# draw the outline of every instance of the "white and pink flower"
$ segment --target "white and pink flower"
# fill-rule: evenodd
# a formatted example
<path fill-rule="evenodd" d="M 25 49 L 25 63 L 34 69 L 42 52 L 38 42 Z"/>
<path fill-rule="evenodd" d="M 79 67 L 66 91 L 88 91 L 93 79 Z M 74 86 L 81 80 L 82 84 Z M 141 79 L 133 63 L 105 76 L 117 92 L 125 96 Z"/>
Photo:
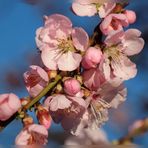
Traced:
<path fill-rule="evenodd" d="M 108 120 L 108 109 L 111 108 L 117 108 L 120 104 L 126 100 L 127 90 L 121 82 L 120 80 L 120 84 L 118 79 L 114 79 L 101 85 L 101 87 L 96 91 L 92 91 L 92 92 L 89 97 L 85 100 L 87 105 L 87 109 L 83 115 L 81 119 L 71 130 L 71 133 L 75 135 L 80 135 L 82 132 L 86 127 L 91 129 L 94 130 L 94 129 L 97 130 L 102 124 Z"/>
<path fill-rule="evenodd" d="M 99 14 L 100 17 L 103 18 L 107 16 L 113 9 L 116 5 L 116 3 L 112 0 L 75 0 L 72 5 L 72 9 L 76 15 L 81 16 L 90 16 L 88 17 L 95 15 L 95 14 Z"/>
<path fill-rule="evenodd" d="M 46 145 L 48 141 L 48 132 L 46 128 L 44 126 L 36 124 L 31 124 L 33 125 L 30 125 L 22 130 L 17 136 L 15 142 L 16 145 L 21 145 L 19 146 L 23 145 L 21 146 L 26 145 L 35 145 L 33 146 L 37 145 L 35 146 L 40 145 Z"/>
<path fill-rule="evenodd" d="M 61 123 L 63 127 L 65 130 L 69 130 L 72 129 L 73 125 L 74 127 L 76 123 L 77 124 L 84 113 L 86 108 L 86 103 L 82 97 L 83 96 L 66 96 L 62 94 L 56 94 L 58 95 L 54 95 L 47 98 L 44 103 L 45 106 L 48 107 L 50 113 L 53 119 L 56 123 Z"/>
<path fill-rule="evenodd" d="M 120 78 L 122 80 L 127 80 L 136 76 L 137 73 L 136 64 L 135 64 L 127 57 L 130 56 L 140 53 L 144 46 L 144 40 L 139 36 L 141 36 L 141 32 L 139 30 L 135 29 L 130 29 L 125 32 L 121 31 L 115 32 L 110 35 L 105 39 L 105 43 L 107 47 L 104 49 L 104 53 L 106 58 L 104 61 L 103 66 L 103 72 L 106 73 L 106 78 L 108 79 L 115 76 L 116 77 Z"/>
<path fill-rule="evenodd" d="M 100 25 L 100 29 L 104 35 L 108 35 L 113 32 L 116 31 L 123 30 L 123 27 L 127 27 L 129 24 L 128 18 L 127 18 L 125 14 L 111 14 L 106 17 L 105 18 Z"/>
<path fill-rule="evenodd" d="M 29 93 L 32 97 L 36 97 L 47 85 L 49 81 L 49 79 L 48 75 L 45 70 L 38 66 L 34 65 L 30 66 L 30 71 L 25 72 L 24 74 L 24 78 L 26 86 L 27 89 Z"/>
<path fill-rule="evenodd" d="M 14 114 L 18 111 L 21 106 L 21 103 L 19 99 L 15 94 L 11 93 L 9 94 L 1 94 L 0 97 L 0 121 L 4 121 L 8 119 Z"/>
<path fill-rule="evenodd" d="M 89 38 L 87 34 L 82 28 L 77 28 L 79 27 L 72 28 L 72 24 L 70 20 L 66 17 L 62 15 L 58 14 L 55 14 L 48 17 L 46 15 L 45 20 L 45 26 L 38 29 L 36 34 L 36 41 L 38 46 L 41 51 L 41 57 L 44 65 L 51 70 L 56 70 L 58 69 L 64 71 L 72 71 L 78 68 L 82 59 L 80 52 L 82 52 L 86 50 L 88 46 Z"/>

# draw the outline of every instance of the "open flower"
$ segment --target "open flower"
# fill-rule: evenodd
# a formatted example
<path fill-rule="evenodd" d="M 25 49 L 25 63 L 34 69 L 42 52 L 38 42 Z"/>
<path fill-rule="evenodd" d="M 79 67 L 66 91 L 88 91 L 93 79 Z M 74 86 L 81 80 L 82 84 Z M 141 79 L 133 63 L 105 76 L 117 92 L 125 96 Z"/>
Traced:
<path fill-rule="evenodd" d="M 78 123 L 80 119 L 85 111 L 86 107 L 86 104 L 82 96 L 73 96 L 75 97 L 70 96 L 66 96 L 62 94 L 56 94 L 58 95 L 54 95 L 47 98 L 44 103 L 45 106 L 48 107 L 50 113 L 53 119 L 56 123 L 60 123 L 60 121 L 62 125 L 65 130 L 69 130 Z"/>
<path fill-rule="evenodd" d="M 107 35 L 114 31 L 118 31 L 123 30 L 123 27 L 127 27 L 129 24 L 128 18 L 127 18 L 125 14 L 111 14 L 106 17 L 105 18 L 100 25 L 100 28 L 103 34 L 106 35 Z"/>
<path fill-rule="evenodd" d="M 117 108 L 119 104 L 120 104 L 126 100 L 127 90 L 121 82 L 120 80 L 120 84 L 118 79 L 117 79 L 113 79 L 113 80 L 106 82 L 103 84 L 101 86 L 97 91 L 93 91 L 90 96 L 86 98 L 87 109 L 83 115 L 79 123 L 72 128 L 71 131 L 74 135 L 80 135 L 83 130 L 87 127 L 93 130 L 95 129 L 97 130 L 102 124 L 108 120 L 108 109 L 111 108 Z"/>
<path fill-rule="evenodd" d="M 0 121 L 4 121 L 8 119 L 15 113 L 16 113 L 21 106 L 21 103 L 19 99 L 15 94 L 11 93 L 9 94 L 1 94 L 0 97 Z"/>
<path fill-rule="evenodd" d="M 106 58 L 104 61 L 103 68 L 103 72 L 106 73 L 106 77 L 107 79 L 112 76 L 112 72 L 114 76 L 119 78 L 122 80 L 127 80 L 131 78 L 135 77 L 136 73 L 137 73 L 136 64 L 133 63 L 128 57 L 139 53 L 143 48 L 144 44 L 144 40 L 139 36 L 141 36 L 141 32 L 139 30 L 135 29 L 130 29 L 125 32 L 121 31 L 119 31 L 108 36 L 105 40 L 105 42 L 107 46 L 104 50 L 104 55 L 105 53 Z M 107 73 L 108 71 L 108 75 Z"/>
<path fill-rule="evenodd" d="M 47 138 L 48 140 L 48 132 L 46 128 L 44 126 L 36 124 L 33 124 L 23 129 L 17 136 L 15 142 L 16 145 L 46 145 L 48 141 Z"/>
<path fill-rule="evenodd" d="M 41 28 L 40 27 L 37 31 L 36 41 L 38 46 L 41 51 L 41 57 L 44 65 L 51 70 L 56 70 L 58 69 L 64 71 L 72 71 L 78 68 L 82 59 L 80 52 L 82 52 L 86 50 L 88 46 L 89 38 L 86 32 L 81 28 L 75 27 L 77 28 L 72 28 L 72 24 L 70 20 L 66 17 L 62 15 L 58 14 L 55 14 L 48 17 L 46 15 L 45 20 L 45 26 Z"/>
<path fill-rule="evenodd" d="M 33 97 L 37 96 L 44 88 L 45 87 L 46 87 L 49 81 L 48 75 L 45 70 L 38 66 L 33 65 L 31 66 L 30 67 L 30 71 L 28 71 L 24 73 L 24 78 L 27 90 L 28 90 L 29 94 Z"/>
<path fill-rule="evenodd" d="M 82 16 L 92 16 L 96 14 L 100 14 L 98 15 L 102 18 L 106 17 L 111 11 L 112 11 L 116 4 L 114 1 L 115 0 L 75 0 L 73 4 L 72 5 L 72 10 L 77 14 L 75 15 Z"/>

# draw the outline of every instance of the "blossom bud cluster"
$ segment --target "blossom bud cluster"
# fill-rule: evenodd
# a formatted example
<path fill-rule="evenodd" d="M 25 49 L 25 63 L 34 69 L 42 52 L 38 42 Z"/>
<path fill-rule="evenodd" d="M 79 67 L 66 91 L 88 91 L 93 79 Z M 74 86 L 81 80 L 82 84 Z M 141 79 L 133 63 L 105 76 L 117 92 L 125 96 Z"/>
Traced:
<path fill-rule="evenodd" d="M 47 129 L 50 128 L 52 119 L 56 123 L 61 123 L 62 127 L 73 134 L 79 136 L 81 132 L 85 129 L 93 130 L 99 128 L 104 122 L 108 120 L 108 108 L 117 108 L 119 104 L 126 100 L 127 90 L 124 86 L 123 82 L 135 77 L 137 73 L 136 64 L 131 61 L 129 57 L 140 53 L 144 45 L 144 41 L 141 37 L 141 32 L 136 29 L 131 29 L 125 30 L 124 27 L 127 27 L 136 21 L 136 15 L 134 11 L 130 10 L 125 10 L 124 4 L 113 0 L 75 0 L 72 5 L 72 9 L 75 14 L 79 16 L 91 16 L 96 15 L 100 16 L 101 21 L 95 30 L 94 34 L 90 37 L 84 29 L 80 27 L 73 27 L 71 20 L 66 16 L 59 14 L 55 14 L 48 16 L 44 16 L 44 26 L 37 29 L 35 38 L 38 49 L 39 49 L 43 66 L 31 65 L 29 70 L 24 73 L 24 79 L 27 90 L 30 96 L 30 100 L 24 100 L 20 101 L 14 94 L 6 94 L 0 95 L 0 121 L 4 121 L 8 119 L 21 108 L 21 101 L 23 107 L 32 100 L 40 95 L 48 86 L 48 85 L 56 80 L 57 74 L 62 77 L 56 86 L 50 91 L 46 93 L 43 103 L 38 101 L 34 106 L 39 124 L 32 123 L 30 124 L 24 124 L 24 128 L 16 138 L 16 145 L 42 144 L 46 144 L 48 135 Z M 99 38 L 94 37 L 100 30 Z"/>

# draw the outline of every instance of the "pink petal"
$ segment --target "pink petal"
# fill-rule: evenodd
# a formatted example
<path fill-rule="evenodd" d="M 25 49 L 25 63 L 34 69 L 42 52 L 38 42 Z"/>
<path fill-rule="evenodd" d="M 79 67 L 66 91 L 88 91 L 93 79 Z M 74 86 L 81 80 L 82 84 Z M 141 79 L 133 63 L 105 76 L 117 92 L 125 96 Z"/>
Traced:
<path fill-rule="evenodd" d="M 112 65 L 114 75 L 121 78 L 121 79 L 126 80 L 130 79 L 135 77 L 137 73 L 136 65 L 130 61 L 127 57 L 123 56 L 121 58 L 120 56 L 120 61 L 111 61 L 111 67 Z"/>
<path fill-rule="evenodd" d="M 40 39 L 40 35 L 43 28 L 44 27 L 41 27 L 36 30 L 36 35 L 35 40 L 38 48 L 40 48 L 43 44 L 43 43 Z"/>
<path fill-rule="evenodd" d="M 104 83 L 99 91 L 99 93 L 101 97 L 101 99 L 105 100 L 105 101 L 111 105 L 111 107 L 116 108 L 124 101 L 126 100 L 127 92 L 127 90 L 122 83 L 118 83 L 117 81 L 118 85 L 114 85 L 114 83 L 112 86 L 112 81 L 110 81 L 105 83 Z"/>
<path fill-rule="evenodd" d="M 49 109 L 52 111 L 57 111 L 58 109 L 62 109 L 69 108 L 70 107 L 72 102 L 65 97 L 67 96 L 61 95 L 56 95 L 55 97 L 54 95 L 52 99 L 49 103 Z"/>
<path fill-rule="evenodd" d="M 92 4 L 86 5 L 82 5 L 78 3 L 73 3 L 72 6 L 72 8 L 76 15 L 81 16 L 90 16 L 88 17 L 95 15 L 97 12 L 96 6 Z"/>
<path fill-rule="evenodd" d="M 82 107 L 86 108 L 86 103 L 84 99 L 80 97 L 74 97 L 68 96 L 69 99 L 74 103 L 75 102 Z"/>
<path fill-rule="evenodd" d="M 107 2 L 109 3 L 106 3 L 99 8 L 99 16 L 102 18 L 106 17 L 114 8 L 116 5 L 116 3 L 111 2 Z"/>
<path fill-rule="evenodd" d="M 29 126 L 28 130 L 31 134 L 31 132 L 35 132 L 36 134 L 40 134 L 46 136 L 47 137 L 48 136 L 48 132 L 46 128 L 42 125 L 34 124 L 33 124 Z"/>
<path fill-rule="evenodd" d="M 8 104 L 12 110 L 12 113 L 14 113 L 18 111 L 18 110 L 21 106 L 20 100 L 19 99 L 15 94 L 11 93 L 9 95 Z"/>
<path fill-rule="evenodd" d="M 102 72 L 103 70 L 104 75 L 106 80 L 110 80 L 111 72 L 110 63 L 109 59 L 106 58 L 103 63 Z"/>
<path fill-rule="evenodd" d="M 140 53 L 144 46 L 144 41 L 141 37 L 140 39 L 141 32 L 139 30 L 135 29 L 130 29 L 125 32 L 125 36 L 123 42 L 124 48 L 125 48 L 123 52 L 127 55 L 129 56 L 134 55 Z"/>
<path fill-rule="evenodd" d="M 106 38 L 104 42 L 108 45 L 106 46 L 110 46 L 114 44 L 115 45 L 121 42 L 122 38 L 124 35 L 124 31 L 122 30 L 118 30 L 120 31 L 116 31 L 109 34 Z"/>
<path fill-rule="evenodd" d="M 28 93 L 29 91 L 30 96 L 35 97 L 43 90 L 46 85 L 42 86 L 42 84 L 41 86 L 39 82 L 38 84 L 31 88 L 29 87 L 27 87 Z"/>
<path fill-rule="evenodd" d="M 85 48 L 87 48 L 89 43 L 89 39 L 88 35 L 85 31 L 84 29 L 75 27 L 72 32 L 72 38 L 73 44 L 76 48 L 78 50 L 83 51 L 87 49 Z"/>
<path fill-rule="evenodd" d="M 22 130 L 17 136 L 15 140 L 15 144 L 18 145 L 28 145 L 28 140 L 29 140 L 31 136 L 30 132 L 29 134 L 27 130 Z"/>
<path fill-rule="evenodd" d="M 66 52 L 68 53 L 65 53 L 62 55 L 61 56 L 58 60 L 58 62 L 57 62 L 59 70 L 66 71 L 72 71 L 78 68 L 82 59 L 81 55 L 76 53 L 74 53 L 70 51 Z"/>
<path fill-rule="evenodd" d="M 110 2 L 111 0 L 75 0 L 75 2 L 81 4 L 85 5 L 88 4 L 93 4 L 91 3 L 96 4 L 98 3 L 99 4 L 103 4 L 107 2 Z M 113 1 L 115 0 L 112 0 Z"/>
<path fill-rule="evenodd" d="M 97 90 L 104 81 L 104 78 L 100 72 L 101 71 L 99 71 L 95 69 L 89 69 L 91 70 L 84 71 L 83 76 L 84 85 L 91 90 Z"/>
<path fill-rule="evenodd" d="M 51 70 L 57 70 L 57 60 L 59 57 L 60 56 L 59 53 L 58 49 L 53 48 L 53 49 L 48 47 L 47 45 L 42 51 L 41 55 L 41 59 L 42 59 L 44 65 Z"/>
<path fill-rule="evenodd" d="M 35 65 L 31 65 L 30 68 L 36 70 L 40 77 L 44 80 L 48 82 L 49 80 L 49 78 L 47 73 L 44 69 L 39 66 Z"/>
<path fill-rule="evenodd" d="M 48 16 L 44 16 L 45 22 L 45 26 L 50 24 L 54 24 L 55 23 L 60 24 L 66 27 L 71 28 L 72 27 L 72 23 L 70 19 L 67 17 L 63 15 L 59 14 L 55 14 Z"/>

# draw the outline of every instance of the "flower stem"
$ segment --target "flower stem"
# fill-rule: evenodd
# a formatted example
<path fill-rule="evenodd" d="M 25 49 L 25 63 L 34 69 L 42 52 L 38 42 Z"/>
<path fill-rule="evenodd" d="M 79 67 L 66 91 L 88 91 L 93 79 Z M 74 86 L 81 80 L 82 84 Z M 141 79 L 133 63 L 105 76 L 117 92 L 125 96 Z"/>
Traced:
<path fill-rule="evenodd" d="M 62 76 L 58 75 L 57 75 L 54 81 L 48 84 L 39 94 L 39 95 L 29 101 L 28 104 L 21 108 L 20 110 L 25 112 L 29 109 L 34 105 L 44 96 L 55 87 L 62 78 Z M 5 121 L 0 121 L 0 131 L 1 131 L 9 124 L 15 119 L 16 119 L 16 118 L 19 114 L 19 112 L 16 113 L 9 119 Z"/>

